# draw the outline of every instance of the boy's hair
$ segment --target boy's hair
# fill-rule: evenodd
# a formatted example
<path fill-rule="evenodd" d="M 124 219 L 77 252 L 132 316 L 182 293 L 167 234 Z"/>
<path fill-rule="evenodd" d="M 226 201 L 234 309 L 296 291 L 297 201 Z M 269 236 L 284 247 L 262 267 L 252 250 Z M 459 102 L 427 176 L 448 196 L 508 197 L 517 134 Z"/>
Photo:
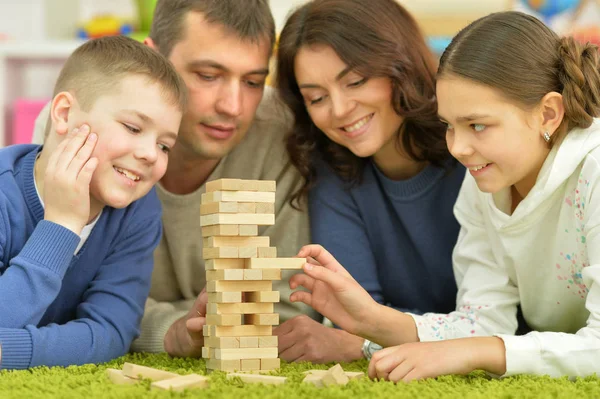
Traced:
<path fill-rule="evenodd" d="M 176 44 L 185 38 L 185 20 L 190 11 L 201 13 L 208 22 L 220 24 L 243 39 L 257 43 L 266 38 L 269 42 L 270 48 L 273 48 L 275 41 L 275 24 L 268 0 L 158 0 L 155 9 L 149 36 L 163 55 L 168 57 Z"/>
<path fill-rule="evenodd" d="M 585 128 L 590 126 L 594 117 L 600 116 L 600 77 L 598 48 L 591 44 L 580 44 L 570 37 L 561 38 L 543 23 L 534 17 L 520 12 L 511 11 L 491 14 L 472 23 L 461 31 L 452 41 L 441 57 L 438 72 L 438 78 L 448 74 L 466 78 L 499 90 L 508 99 L 527 109 L 535 107 L 548 92 L 562 93 L 565 110 L 564 118 L 556 134 L 552 135 L 550 146 L 562 137 L 567 132 L 576 127 Z"/>

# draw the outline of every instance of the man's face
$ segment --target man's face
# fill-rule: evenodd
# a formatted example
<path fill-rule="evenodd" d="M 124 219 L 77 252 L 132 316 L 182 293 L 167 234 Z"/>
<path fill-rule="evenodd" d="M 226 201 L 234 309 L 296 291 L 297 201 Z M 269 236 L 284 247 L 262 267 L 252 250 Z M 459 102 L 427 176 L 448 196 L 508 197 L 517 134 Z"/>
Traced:
<path fill-rule="evenodd" d="M 271 50 L 269 41 L 266 37 L 259 42 L 240 39 L 236 33 L 228 31 L 220 24 L 207 22 L 202 13 L 190 12 L 185 18 L 183 39 L 174 46 L 169 58 L 187 85 L 189 97 L 187 112 L 184 114 L 176 146 L 205 159 L 220 159 L 232 150 L 243 138 L 251 125 L 263 94 Z"/>

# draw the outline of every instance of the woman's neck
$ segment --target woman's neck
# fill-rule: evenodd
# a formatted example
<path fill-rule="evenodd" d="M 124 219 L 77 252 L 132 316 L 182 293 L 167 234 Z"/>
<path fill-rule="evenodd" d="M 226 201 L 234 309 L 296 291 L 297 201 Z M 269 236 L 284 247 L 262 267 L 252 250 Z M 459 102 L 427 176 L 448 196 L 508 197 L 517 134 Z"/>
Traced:
<path fill-rule="evenodd" d="M 407 180 L 417 175 L 428 165 L 428 161 L 417 161 L 412 158 L 397 145 L 397 138 L 395 137 L 383 147 L 375 154 L 373 155 L 373 159 L 376 165 L 383 174 L 390 179 L 395 180 Z"/>

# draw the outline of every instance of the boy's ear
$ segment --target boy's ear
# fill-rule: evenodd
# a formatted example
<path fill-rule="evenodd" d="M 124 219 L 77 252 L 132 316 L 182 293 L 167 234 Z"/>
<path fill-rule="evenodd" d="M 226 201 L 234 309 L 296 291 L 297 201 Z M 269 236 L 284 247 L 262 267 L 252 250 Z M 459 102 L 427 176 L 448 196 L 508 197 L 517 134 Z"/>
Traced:
<path fill-rule="evenodd" d="M 64 91 L 66 92 L 61 92 L 55 96 L 52 102 L 50 110 L 50 115 L 55 131 L 60 135 L 67 134 L 69 129 L 69 115 L 75 103 L 75 99 L 71 93 Z"/>
<path fill-rule="evenodd" d="M 543 97 L 540 104 L 541 105 L 542 121 L 542 129 L 547 132 L 552 136 L 560 126 L 563 120 L 565 111 L 564 108 L 563 98 L 561 94 L 556 92 L 550 92 Z"/>

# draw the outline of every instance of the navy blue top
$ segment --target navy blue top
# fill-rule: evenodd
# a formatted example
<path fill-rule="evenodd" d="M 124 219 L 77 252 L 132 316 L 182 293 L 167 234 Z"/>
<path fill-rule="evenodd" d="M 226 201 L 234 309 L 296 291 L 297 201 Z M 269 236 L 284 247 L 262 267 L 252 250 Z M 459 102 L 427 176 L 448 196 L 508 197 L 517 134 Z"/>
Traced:
<path fill-rule="evenodd" d="M 335 257 L 371 295 L 376 301 L 398 309 L 415 313 L 433 312 L 446 313 L 454 310 L 457 290 L 452 268 L 452 251 L 458 237 L 459 225 L 453 214 L 453 207 L 465 174 L 465 169 L 459 164 L 454 165 L 448 170 L 429 165 L 417 175 L 407 180 L 395 181 L 385 177 L 373 162 L 369 162 L 364 170 L 362 184 L 351 188 L 338 177 L 330 168 L 323 166 L 319 167 L 317 185 L 310 191 L 309 199 L 312 241 L 322 245 Z"/>

